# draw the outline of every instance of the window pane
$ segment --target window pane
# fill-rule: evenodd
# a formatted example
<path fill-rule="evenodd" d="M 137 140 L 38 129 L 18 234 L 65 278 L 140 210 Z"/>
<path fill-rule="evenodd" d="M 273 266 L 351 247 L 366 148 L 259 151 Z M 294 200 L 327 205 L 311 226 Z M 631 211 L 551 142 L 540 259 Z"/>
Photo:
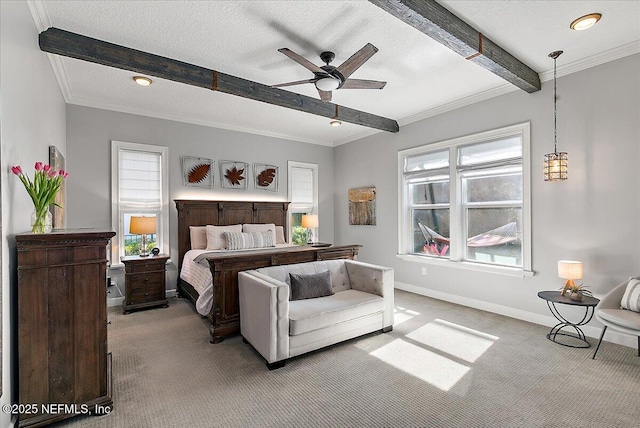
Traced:
<path fill-rule="evenodd" d="M 134 216 L 157 217 L 157 214 L 143 213 L 123 213 L 122 216 L 124 231 L 123 237 L 124 247 L 124 255 L 127 256 L 140 254 L 141 248 L 142 235 L 135 234 L 131 234 L 129 229 L 131 217 Z M 153 248 L 158 246 L 156 234 L 146 235 L 146 246 L 147 252 L 150 252 Z"/>
<path fill-rule="evenodd" d="M 301 224 L 302 214 L 308 214 L 308 211 L 303 213 L 291 213 L 292 244 L 299 245 L 303 245 L 308 242 L 307 229 L 302 227 Z"/>
<path fill-rule="evenodd" d="M 522 247 L 521 243 L 522 229 L 522 208 L 472 208 L 467 211 L 468 217 L 467 228 L 468 232 L 467 247 L 467 260 L 511 266 L 522 266 Z"/>
<path fill-rule="evenodd" d="M 493 176 L 473 177 L 469 177 L 464 180 L 466 184 L 466 198 L 468 202 L 512 201 L 517 202 L 522 201 L 522 173 L 516 173 L 514 174 L 508 174 Z"/>
<path fill-rule="evenodd" d="M 412 200 L 413 204 L 432 204 L 449 203 L 449 180 L 445 181 L 421 183 L 414 183 L 410 185 L 410 191 L 412 195 Z"/>
<path fill-rule="evenodd" d="M 449 209 L 416 209 L 412 211 L 412 224 L 413 238 L 412 253 L 426 254 L 438 256 L 449 256 L 449 226 L 450 222 Z"/>
<path fill-rule="evenodd" d="M 498 140 L 461 147 L 459 151 L 459 165 L 475 165 L 483 163 L 492 162 L 503 160 L 519 158 L 522 157 L 522 149 L 521 136 L 519 135 Z"/>
<path fill-rule="evenodd" d="M 405 164 L 404 171 L 406 172 L 437 169 L 448 167 L 449 163 L 449 154 L 448 150 L 443 151 L 421 154 L 405 158 Z"/>

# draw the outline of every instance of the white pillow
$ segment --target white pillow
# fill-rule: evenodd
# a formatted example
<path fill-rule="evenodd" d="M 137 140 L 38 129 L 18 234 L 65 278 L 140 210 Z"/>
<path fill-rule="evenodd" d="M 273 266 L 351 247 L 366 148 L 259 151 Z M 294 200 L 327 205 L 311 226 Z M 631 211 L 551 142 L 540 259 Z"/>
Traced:
<path fill-rule="evenodd" d="M 284 232 L 284 227 L 282 226 L 276 226 L 276 244 L 286 244 Z"/>
<path fill-rule="evenodd" d="M 206 228 L 207 243 L 206 250 L 219 250 L 225 248 L 226 242 L 222 235 L 225 232 L 238 233 L 242 233 L 242 225 L 238 224 L 239 225 L 221 226 L 217 226 L 207 225 Z"/>
<path fill-rule="evenodd" d="M 242 224 L 242 232 L 248 233 L 255 232 L 271 231 L 273 235 L 273 242 L 275 243 L 277 242 L 276 235 L 276 228 L 275 224 L 271 223 L 272 224 Z"/>
<path fill-rule="evenodd" d="M 207 243 L 206 226 L 190 226 L 190 235 L 191 249 L 198 250 L 206 249 Z"/>
<path fill-rule="evenodd" d="M 631 278 L 628 283 L 624 294 L 622 298 L 621 304 L 621 308 L 637 312 L 640 312 L 640 280 L 633 278 Z"/>

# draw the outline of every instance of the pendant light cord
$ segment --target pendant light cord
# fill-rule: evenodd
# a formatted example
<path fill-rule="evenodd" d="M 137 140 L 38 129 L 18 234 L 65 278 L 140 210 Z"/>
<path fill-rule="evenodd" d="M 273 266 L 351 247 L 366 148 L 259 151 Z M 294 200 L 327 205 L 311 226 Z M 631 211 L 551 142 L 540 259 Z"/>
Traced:
<path fill-rule="evenodd" d="M 556 64 L 557 56 L 553 58 L 554 60 L 554 153 L 557 154 L 557 83 Z"/>

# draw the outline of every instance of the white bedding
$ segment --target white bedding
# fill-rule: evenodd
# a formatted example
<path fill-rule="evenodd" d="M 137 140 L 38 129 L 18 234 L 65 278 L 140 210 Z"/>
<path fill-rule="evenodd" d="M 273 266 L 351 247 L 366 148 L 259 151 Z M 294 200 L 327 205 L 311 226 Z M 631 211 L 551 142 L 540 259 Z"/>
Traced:
<path fill-rule="evenodd" d="M 187 251 L 184 257 L 180 274 L 180 278 L 192 285 L 199 295 L 195 305 L 198 313 L 204 316 L 209 315 L 213 301 L 213 290 L 212 277 L 208 263 L 196 263 L 195 258 L 206 253 L 224 253 L 243 252 L 265 250 L 265 248 L 257 248 L 253 250 L 228 251 L 226 250 L 191 250 Z M 293 244 L 276 244 L 274 249 L 291 247 L 296 246 Z"/>

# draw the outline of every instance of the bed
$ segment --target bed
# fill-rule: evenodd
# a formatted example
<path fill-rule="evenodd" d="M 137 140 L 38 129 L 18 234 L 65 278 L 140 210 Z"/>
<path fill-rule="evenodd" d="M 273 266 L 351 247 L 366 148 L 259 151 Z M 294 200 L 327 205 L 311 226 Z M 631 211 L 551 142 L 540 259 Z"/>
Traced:
<path fill-rule="evenodd" d="M 240 323 L 237 272 L 264 267 L 320 260 L 343 259 L 356 259 L 360 245 L 351 245 L 322 247 L 279 245 L 271 248 L 236 251 L 199 252 L 195 255 L 191 249 L 191 241 L 190 226 L 204 226 L 208 225 L 225 226 L 241 224 L 274 224 L 285 228 L 289 202 L 189 200 L 175 200 L 178 216 L 178 266 L 180 274 L 177 287 L 179 296 L 187 298 L 193 302 L 197 312 L 209 319 L 211 323 L 210 329 L 211 343 L 218 343 L 228 336 L 238 333 Z M 191 281 L 183 279 L 183 268 L 198 271 Z"/>

